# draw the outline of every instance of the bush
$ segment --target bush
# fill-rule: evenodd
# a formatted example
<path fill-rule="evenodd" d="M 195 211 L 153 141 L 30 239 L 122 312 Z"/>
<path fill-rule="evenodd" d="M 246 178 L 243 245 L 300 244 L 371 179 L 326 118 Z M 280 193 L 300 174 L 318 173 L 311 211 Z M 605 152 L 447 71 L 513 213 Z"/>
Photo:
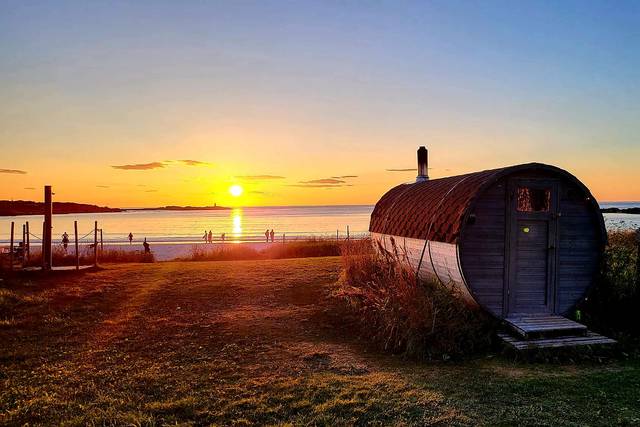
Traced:
<path fill-rule="evenodd" d="M 339 256 L 341 252 L 339 243 L 333 240 L 312 239 L 303 241 L 281 244 L 283 243 L 273 243 L 261 250 L 255 249 L 248 245 L 231 243 L 222 245 L 193 245 L 191 255 L 187 260 L 192 261 L 214 261 L 237 260 L 283 259 L 288 258 L 322 257 L 329 256 Z"/>
<path fill-rule="evenodd" d="M 637 276 L 638 248 L 634 231 L 610 231 L 609 236 L 609 242 L 605 250 L 600 276 L 587 298 L 578 308 L 584 313 L 584 320 L 587 325 L 597 331 L 614 337 L 624 342 L 635 341 L 637 345 L 640 335 L 640 323 L 637 312 L 640 307 L 640 280 Z"/>
<path fill-rule="evenodd" d="M 491 343 L 493 332 L 493 322 L 482 311 L 468 306 L 452 288 L 433 281 L 418 280 L 414 271 L 408 267 L 403 254 L 395 247 L 392 252 L 385 251 L 379 244 L 375 248 L 370 240 L 357 241 L 343 244 L 343 270 L 337 296 L 345 300 L 356 313 L 361 324 L 362 333 L 388 351 L 418 358 L 448 357 L 476 352 L 487 349 Z"/>

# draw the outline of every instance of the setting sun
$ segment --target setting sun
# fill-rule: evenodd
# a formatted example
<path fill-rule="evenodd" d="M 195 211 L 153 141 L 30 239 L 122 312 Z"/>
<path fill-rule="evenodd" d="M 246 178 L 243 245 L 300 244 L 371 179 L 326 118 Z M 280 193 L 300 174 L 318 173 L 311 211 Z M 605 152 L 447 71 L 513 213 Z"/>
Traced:
<path fill-rule="evenodd" d="M 234 197 L 239 197 L 243 192 L 243 188 L 239 185 L 232 185 L 229 189 L 229 193 Z"/>

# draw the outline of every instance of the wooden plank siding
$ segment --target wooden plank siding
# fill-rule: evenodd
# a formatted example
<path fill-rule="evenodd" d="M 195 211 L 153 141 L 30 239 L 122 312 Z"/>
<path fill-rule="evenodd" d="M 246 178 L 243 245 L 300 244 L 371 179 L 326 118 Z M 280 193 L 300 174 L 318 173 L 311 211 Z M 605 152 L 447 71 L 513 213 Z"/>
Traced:
<path fill-rule="evenodd" d="M 466 225 L 462 238 L 460 254 L 462 269 L 470 289 L 480 305 L 498 317 L 502 317 L 503 311 L 504 278 L 505 258 L 505 236 L 506 188 L 504 182 L 498 182 L 480 195 L 473 211 L 475 218 L 473 222 Z"/>
<path fill-rule="evenodd" d="M 560 194 L 559 240 L 558 257 L 557 292 L 556 311 L 560 314 L 567 314 L 580 299 L 584 297 L 588 289 L 592 285 L 599 268 L 601 240 L 598 222 L 593 211 L 581 190 L 569 183 L 565 183 L 562 187 Z"/>

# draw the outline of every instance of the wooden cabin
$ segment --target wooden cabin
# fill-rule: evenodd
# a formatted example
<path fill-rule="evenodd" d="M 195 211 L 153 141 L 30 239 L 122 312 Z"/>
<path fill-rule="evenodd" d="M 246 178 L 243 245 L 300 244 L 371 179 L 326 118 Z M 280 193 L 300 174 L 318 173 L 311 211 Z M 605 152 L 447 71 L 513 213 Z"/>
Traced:
<path fill-rule="evenodd" d="M 531 163 L 430 180 L 428 176 L 427 150 L 421 146 L 418 152 L 419 173 L 416 182 L 396 186 L 387 192 L 377 203 L 371 216 L 370 229 L 372 238 L 389 250 L 394 246 L 407 256 L 402 259 L 415 270 L 420 278 L 433 279 L 456 288 L 468 302 L 481 307 L 510 326 L 523 339 L 540 339 L 566 332 L 584 338 L 594 335 L 583 326 L 566 318 L 594 283 L 607 237 L 603 219 L 596 201 L 585 185 L 567 171 L 545 164 Z"/>

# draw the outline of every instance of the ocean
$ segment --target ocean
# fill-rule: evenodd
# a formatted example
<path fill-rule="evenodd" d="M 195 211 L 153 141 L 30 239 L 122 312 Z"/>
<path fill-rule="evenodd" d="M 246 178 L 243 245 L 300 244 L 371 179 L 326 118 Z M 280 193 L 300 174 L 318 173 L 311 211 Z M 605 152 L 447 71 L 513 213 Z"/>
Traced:
<path fill-rule="evenodd" d="M 283 233 L 287 240 L 311 237 L 335 237 L 337 232 L 340 238 L 346 237 L 347 226 L 352 237 L 365 236 L 368 232 L 370 214 L 373 209 L 373 205 L 345 205 L 335 206 L 248 207 L 214 211 L 131 211 L 108 213 L 53 215 L 53 239 L 57 242 L 66 231 L 73 242 L 73 221 L 77 220 L 81 242 L 86 243 L 92 242 L 94 221 L 98 221 L 98 227 L 102 229 L 104 242 L 113 244 L 128 243 L 127 237 L 130 232 L 134 234 L 134 242 L 139 242 L 146 238 L 149 242 L 162 243 L 200 243 L 204 232 L 211 230 L 215 241 L 220 241 L 221 234 L 226 233 L 226 242 L 263 242 L 265 229 L 273 229 L 277 239 L 281 241 Z M 15 241 L 21 240 L 22 224 L 29 220 L 32 244 L 37 245 L 42 234 L 42 216 L 0 217 L 0 243 L 9 243 L 10 222 L 15 221 Z M 640 215 L 620 214 L 604 214 L 607 229 L 640 229 Z M 602 202 L 601 207 L 640 207 L 640 202 Z"/>

